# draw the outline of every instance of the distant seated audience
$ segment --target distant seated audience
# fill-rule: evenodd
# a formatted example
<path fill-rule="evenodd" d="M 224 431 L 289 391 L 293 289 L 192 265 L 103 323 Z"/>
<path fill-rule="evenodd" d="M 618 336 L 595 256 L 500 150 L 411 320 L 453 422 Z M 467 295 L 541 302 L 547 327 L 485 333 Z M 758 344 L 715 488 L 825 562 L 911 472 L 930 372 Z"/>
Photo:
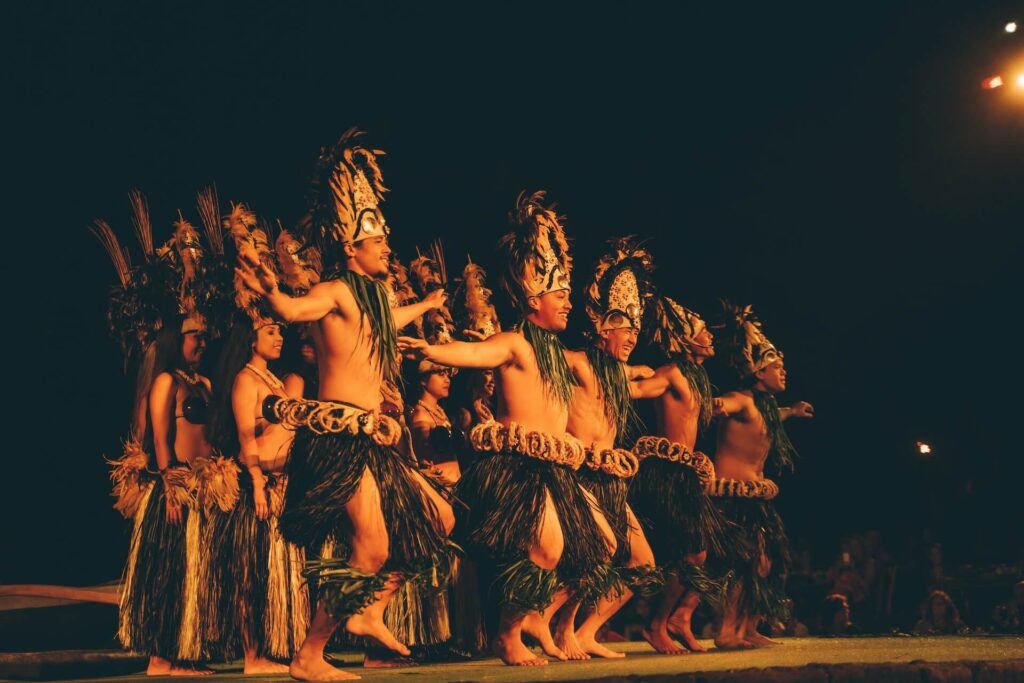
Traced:
<path fill-rule="evenodd" d="M 993 611 L 993 622 L 997 631 L 1003 633 L 1024 634 L 1024 622 L 1022 622 L 1022 613 L 1024 613 L 1024 581 L 1020 581 L 1014 585 L 1011 600 L 1005 603 L 998 604 Z"/>
<path fill-rule="evenodd" d="M 943 590 L 933 590 L 921 608 L 922 616 L 913 629 L 914 635 L 947 635 L 956 634 L 967 628 L 961 620 L 958 610 L 950 596 Z"/>

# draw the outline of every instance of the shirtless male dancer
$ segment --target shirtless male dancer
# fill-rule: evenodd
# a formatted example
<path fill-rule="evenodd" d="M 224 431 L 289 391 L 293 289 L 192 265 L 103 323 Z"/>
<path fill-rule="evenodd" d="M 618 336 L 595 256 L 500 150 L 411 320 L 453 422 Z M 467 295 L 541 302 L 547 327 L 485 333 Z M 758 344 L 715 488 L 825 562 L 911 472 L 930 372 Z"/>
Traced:
<path fill-rule="evenodd" d="M 500 242 L 508 263 L 503 285 L 525 318 L 515 331 L 500 332 L 480 342 L 452 342 L 433 346 L 421 339 L 403 336 L 399 341 L 409 357 L 460 368 L 496 369 L 498 402 L 495 421 L 474 425 L 469 439 L 479 455 L 463 474 L 455 493 L 470 509 L 459 523 L 458 539 L 481 568 L 481 585 L 490 587 L 488 600 L 500 605 L 500 618 L 492 649 L 508 665 L 543 665 L 549 660 L 534 655 L 522 641 L 523 630 L 539 640 L 545 652 L 560 659 L 568 658 L 554 643 L 540 613 L 557 610 L 578 586 L 593 580 L 593 573 L 615 552 L 614 534 L 592 498 L 580 485 L 576 472 L 585 456 L 583 445 L 566 432 L 573 379 L 557 334 L 565 329 L 571 308 L 569 279 L 571 260 L 559 217 L 543 204 L 544 193 L 521 193 L 509 218 L 514 230 Z"/>
<path fill-rule="evenodd" d="M 320 377 L 320 401 L 281 399 L 263 409 L 276 420 L 297 431 L 288 465 L 289 482 L 279 527 L 287 540 L 307 548 L 321 547 L 329 538 L 339 542 L 334 557 L 308 563 L 307 573 L 320 584 L 317 609 L 307 636 L 291 662 L 290 674 L 299 680 L 335 680 L 359 678 L 324 661 L 324 648 L 339 623 L 354 635 L 371 637 L 403 656 L 411 653 L 385 626 L 382 612 L 402 581 L 432 582 L 442 591 L 450 568 L 450 547 L 445 537 L 454 523 L 449 505 L 394 448 L 401 434 L 397 422 L 379 412 L 382 382 L 397 376 L 396 330 L 444 301 L 443 292 L 392 312 L 382 282 L 388 272 L 388 229 L 378 206 L 384 191 L 376 151 L 362 146 L 359 131 L 352 129 L 321 155 L 309 240 L 318 248 L 325 267 L 324 277 L 303 296 L 289 297 L 279 290 L 274 272 L 252 261 L 240 263 L 239 274 L 250 288 L 262 295 L 278 317 L 287 322 L 313 322 Z"/>
<path fill-rule="evenodd" d="M 576 380 L 567 430 L 587 447 L 587 460 L 579 476 L 601 505 L 617 536 L 618 551 L 613 559 L 614 586 L 602 595 L 577 630 L 574 625 L 578 599 L 561 610 L 555 636 L 557 645 L 572 659 L 586 659 L 591 655 L 614 658 L 626 656 L 600 645 L 595 638 L 601 627 L 638 591 L 649 596 L 662 586 L 662 576 L 655 566 L 655 556 L 627 500 L 628 482 L 638 469 L 638 460 L 631 450 L 616 447 L 628 441 L 640 424 L 631 401 L 660 396 L 669 384 L 647 367 L 626 365 L 637 343 L 645 304 L 654 291 L 649 277 L 653 269 L 653 257 L 630 237 L 612 241 L 613 249 L 599 261 L 592 281 L 587 290 L 587 312 L 595 328 L 593 343 L 584 350 L 565 353 Z"/>
<path fill-rule="evenodd" d="M 636 452 L 643 457 L 638 474 L 631 481 L 630 499 L 651 541 L 659 567 L 665 572 L 665 587 L 655 604 L 644 636 L 659 653 L 668 654 L 706 651 L 692 633 L 691 620 L 703 592 L 712 586 L 702 568 L 707 558 L 709 545 L 716 545 L 723 522 L 703 489 L 714 476 L 713 464 L 705 455 L 694 450 L 699 432 L 710 423 L 712 412 L 711 384 L 703 364 L 706 359 L 714 355 L 713 336 L 702 319 L 667 296 L 659 296 L 653 306 L 650 339 L 668 362 L 657 369 L 657 375 L 668 380 L 668 390 L 655 401 L 658 437 L 643 437 L 637 442 Z"/>
<path fill-rule="evenodd" d="M 784 616 L 784 582 L 789 556 L 784 526 L 772 501 L 779 492 L 778 484 L 764 476 L 766 463 L 775 469 L 792 468 L 795 451 L 781 423 L 790 417 L 813 418 L 813 406 L 803 401 L 789 408 L 779 408 L 774 395 L 786 388 L 786 374 L 782 354 L 764 335 L 750 307 L 740 308 L 726 304 L 727 346 L 730 364 L 740 377 L 743 388 L 725 394 L 714 402 L 716 415 L 721 416 L 715 456 L 716 479 L 710 490 L 724 516 L 733 523 L 729 529 L 740 536 L 746 551 L 733 553 L 725 562 L 735 578 L 729 591 L 717 643 L 727 647 L 758 647 L 776 643 L 758 633 L 757 626 L 762 619 L 778 619 Z"/>

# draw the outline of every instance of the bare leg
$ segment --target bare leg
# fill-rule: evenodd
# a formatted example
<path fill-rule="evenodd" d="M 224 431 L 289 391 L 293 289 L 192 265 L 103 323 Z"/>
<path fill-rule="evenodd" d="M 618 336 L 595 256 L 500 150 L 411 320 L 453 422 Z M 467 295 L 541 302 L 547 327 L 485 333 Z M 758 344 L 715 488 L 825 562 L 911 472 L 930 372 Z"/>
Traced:
<path fill-rule="evenodd" d="M 556 592 L 551 603 L 542 614 L 538 612 L 530 612 L 526 614 L 522 624 L 522 631 L 537 640 L 542 649 L 547 655 L 564 661 L 570 658 L 567 652 L 557 645 L 551 631 L 551 623 L 554 616 L 569 599 L 569 591 L 563 588 Z"/>
<path fill-rule="evenodd" d="M 546 665 L 548 660 L 534 655 L 522 642 L 522 623 L 526 614 L 504 607 L 502 613 L 497 635 L 492 645 L 492 650 L 506 665 L 521 666 L 531 666 Z"/>
<path fill-rule="evenodd" d="M 540 641 L 546 652 L 550 646 L 552 655 L 564 660 L 566 656 L 553 643 L 547 624 L 538 613 L 529 614 L 503 606 L 498 632 L 491 649 L 507 664 L 521 666 L 533 666 L 547 663 L 546 659 L 536 657 L 522 642 L 522 633 L 524 629 L 524 622 L 528 617 L 531 622 L 531 631 L 527 631 Z M 560 561 L 564 546 L 564 540 L 556 509 L 548 492 L 545 502 L 545 509 L 542 516 L 538 541 L 529 551 L 528 559 L 542 569 L 554 570 Z M 546 614 L 553 610 L 554 601 L 545 611 Z M 545 640 L 550 641 L 545 647 Z"/>
<path fill-rule="evenodd" d="M 194 668 L 177 665 L 166 659 L 151 655 L 146 672 L 147 676 L 204 676 L 213 674 L 213 671 L 205 667 L 200 667 Z"/>
<path fill-rule="evenodd" d="M 684 654 L 688 651 L 679 646 L 671 637 L 667 629 L 669 617 L 684 594 L 686 590 L 682 585 L 677 574 L 673 573 L 667 575 L 665 585 L 654 610 L 649 628 L 643 631 L 643 636 L 658 653 L 671 655 Z"/>
<path fill-rule="evenodd" d="M 446 536 L 449 536 L 455 524 L 455 517 L 451 506 L 448 501 L 444 499 L 434 486 L 428 482 L 419 471 L 412 470 L 413 477 L 417 482 L 425 495 L 427 500 L 432 503 L 437 512 L 438 521 L 442 527 L 437 530 L 441 532 Z"/>
<path fill-rule="evenodd" d="M 599 644 L 596 640 L 596 635 L 600 629 L 633 595 L 632 590 L 626 590 L 621 596 L 603 596 L 598 602 L 594 610 L 589 614 L 576 632 L 576 639 L 582 648 L 589 654 L 606 658 L 621 658 L 626 654 L 613 651 Z M 648 542 L 632 510 L 627 506 L 627 517 L 631 556 L 628 563 L 628 567 L 654 566 L 655 558 Z"/>
<path fill-rule="evenodd" d="M 317 608 L 302 646 L 297 650 L 289 667 L 289 674 L 297 680 L 310 681 L 331 681 L 360 679 L 360 677 L 332 666 L 324 660 L 324 648 L 338 625 L 338 622 L 329 616 L 321 603 Z"/>
<path fill-rule="evenodd" d="M 760 647 L 782 645 L 782 643 L 764 636 L 758 632 L 757 628 L 762 618 L 755 616 L 751 616 L 746 619 L 744 627 L 743 639 L 753 647 Z"/>
<path fill-rule="evenodd" d="M 692 631 L 692 616 L 700 602 L 700 595 L 693 591 L 689 591 L 684 596 L 668 620 L 668 632 L 678 639 L 690 650 L 696 652 L 705 652 L 706 648 L 698 643 Z M 684 560 L 691 565 L 702 566 L 706 562 L 707 550 L 702 552 L 686 556 Z"/>
<path fill-rule="evenodd" d="M 736 586 L 732 591 L 724 612 L 719 632 L 714 642 L 717 647 L 723 649 L 737 649 L 752 647 L 749 643 L 743 639 L 744 620 L 739 616 L 739 604 L 742 587 Z"/>
<path fill-rule="evenodd" d="M 578 601 L 574 600 L 566 605 L 557 618 L 555 632 L 555 639 L 557 644 L 570 660 L 585 660 L 591 658 L 579 643 L 575 635 L 575 620 L 579 605 Z"/>
<path fill-rule="evenodd" d="M 556 509 L 549 493 L 547 493 L 538 544 L 529 551 L 529 559 L 542 568 L 552 570 L 556 568 L 564 547 L 564 540 Z M 536 612 L 525 614 L 520 629 L 537 640 L 546 654 L 564 661 L 569 657 L 555 644 L 550 631 L 550 621 L 555 612 L 564 604 L 568 597 L 568 592 L 563 589 L 556 593 L 551 603 L 544 611 L 543 615 Z"/>
<path fill-rule="evenodd" d="M 355 493 L 346 505 L 346 510 L 353 527 L 349 565 L 368 574 L 378 572 L 387 560 L 389 549 L 388 534 L 382 512 L 380 494 L 377 484 L 368 469 L 364 469 L 361 481 Z M 408 648 L 394 637 L 383 622 L 384 609 L 401 582 L 393 575 L 387 582 L 384 589 L 359 613 L 349 617 L 345 624 L 346 631 L 354 635 L 371 637 L 390 649 L 404 656 L 411 654 Z"/>

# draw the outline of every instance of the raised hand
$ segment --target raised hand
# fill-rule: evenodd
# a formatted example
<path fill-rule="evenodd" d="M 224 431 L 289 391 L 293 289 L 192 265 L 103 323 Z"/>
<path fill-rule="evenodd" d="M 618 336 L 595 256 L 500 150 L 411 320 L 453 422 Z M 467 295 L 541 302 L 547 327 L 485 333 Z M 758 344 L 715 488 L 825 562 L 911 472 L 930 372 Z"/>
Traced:
<path fill-rule="evenodd" d="M 398 349 L 408 359 L 418 361 L 426 358 L 426 354 L 429 344 L 421 338 L 404 336 L 399 336 L 397 340 Z"/>
<path fill-rule="evenodd" d="M 268 296 L 278 290 L 278 279 L 274 272 L 252 255 L 240 253 L 238 265 L 234 270 L 248 288 L 263 296 Z"/>
<path fill-rule="evenodd" d="M 426 295 L 423 300 L 428 305 L 430 309 L 436 309 L 441 307 L 447 302 L 447 292 L 442 289 L 435 289 L 435 290 Z"/>
<path fill-rule="evenodd" d="M 644 365 L 637 365 L 633 366 L 630 366 L 630 380 L 648 379 L 654 376 L 655 372 L 651 367 Z"/>

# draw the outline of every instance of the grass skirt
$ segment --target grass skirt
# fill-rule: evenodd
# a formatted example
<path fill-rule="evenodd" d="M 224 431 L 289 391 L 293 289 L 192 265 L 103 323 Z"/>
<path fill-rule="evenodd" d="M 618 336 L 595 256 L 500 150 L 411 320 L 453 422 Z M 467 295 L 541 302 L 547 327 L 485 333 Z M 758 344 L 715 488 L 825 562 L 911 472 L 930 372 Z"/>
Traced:
<path fill-rule="evenodd" d="M 251 476 L 246 469 L 240 473 L 239 499 L 231 511 L 212 511 L 208 528 L 211 586 L 207 599 L 204 638 L 216 658 L 228 661 L 242 657 L 246 644 L 255 651 L 256 656 L 290 659 L 305 637 L 310 617 L 306 583 L 302 574 L 305 558 L 303 550 L 285 541 L 277 527 L 287 480 L 284 476 L 269 475 L 265 489 L 271 513 L 267 520 L 259 520 L 256 515 Z"/>
<path fill-rule="evenodd" d="M 309 580 L 318 582 L 317 598 L 334 618 L 343 619 L 361 611 L 383 587 L 390 573 L 397 572 L 422 587 L 442 591 L 446 587 L 451 568 L 453 549 L 441 531 L 436 508 L 423 492 L 409 464 L 391 447 L 379 445 L 370 436 L 339 433 L 315 434 L 306 428 L 296 432 L 288 462 L 288 486 L 279 527 L 285 539 L 299 547 L 322 547 L 327 540 L 336 540 L 334 557 L 307 562 L 305 574 Z M 347 562 L 349 552 L 346 541 L 353 531 L 345 506 L 356 492 L 363 474 L 368 468 L 380 491 L 381 509 L 388 533 L 389 556 L 381 572 L 369 574 L 350 567 Z"/>
<path fill-rule="evenodd" d="M 197 502 L 198 483 L 190 467 L 179 467 L 170 469 L 165 477 L 155 477 L 137 508 L 119 608 L 119 639 L 126 650 L 174 661 L 195 662 L 205 658 L 201 640 L 200 595 L 208 582 L 205 554 L 200 552 L 203 517 Z M 170 524 L 166 518 L 166 498 L 168 494 L 182 505 L 182 522 Z"/>
<path fill-rule="evenodd" d="M 515 453 L 479 453 L 478 458 L 465 471 L 456 488 L 456 495 L 468 505 L 468 510 L 458 510 L 456 538 L 476 562 L 478 573 L 478 584 L 485 598 L 483 604 L 495 602 L 526 610 L 545 608 L 561 584 L 579 585 L 591 581 L 609 566 L 604 536 L 597 524 L 576 472 L 568 467 Z M 538 542 L 547 494 L 551 495 L 565 543 L 560 562 L 554 572 L 542 569 L 528 560 L 529 550 Z"/>
<path fill-rule="evenodd" d="M 737 586 L 740 590 L 739 611 L 741 615 L 754 615 L 773 620 L 786 618 L 785 599 L 785 579 L 790 562 L 788 542 L 782 520 L 771 501 L 757 498 L 721 497 L 713 499 L 728 523 L 728 534 L 735 539 L 729 546 L 737 550 L 722 558 L 715 558 L 716 573 L 725 576 L 726 589 L 730 594 Z M 757 568 L 761 544 L 771 564 L 771 570 L 767 577 L 758 576 Z"/>

